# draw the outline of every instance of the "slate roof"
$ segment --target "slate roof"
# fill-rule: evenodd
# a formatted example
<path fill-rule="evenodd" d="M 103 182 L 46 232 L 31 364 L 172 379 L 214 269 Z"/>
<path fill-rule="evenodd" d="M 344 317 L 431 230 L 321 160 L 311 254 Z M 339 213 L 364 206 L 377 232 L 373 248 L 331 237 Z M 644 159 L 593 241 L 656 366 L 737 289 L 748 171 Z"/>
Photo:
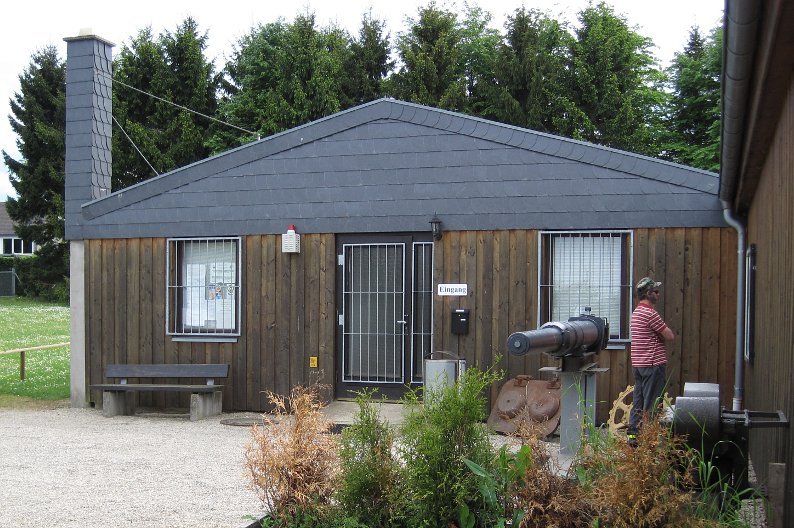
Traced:
<path fill-rule="evenodd" d="M 13 227 L 13 223 L 7 211 L 6 206 L 6 202 L 0 202 L 0 236 L 15 236 Z"/>
<path fill-rule="evenodd" d="M 652 227 L 725 226 L 717 194 L 719 182 L 717 174 L 625 152 L 420 105 L 383 98 L 249 144 L 162 175 L 84 205 L 75 238 L 114 238 L 180 236 L 211 236 L 283 233 L 288 224 L 296 224 L 299 232 L 382 232 L 429 231 L 429 219 L 436 213 L 447 230 L 530 229 L 618 229 Z"/>

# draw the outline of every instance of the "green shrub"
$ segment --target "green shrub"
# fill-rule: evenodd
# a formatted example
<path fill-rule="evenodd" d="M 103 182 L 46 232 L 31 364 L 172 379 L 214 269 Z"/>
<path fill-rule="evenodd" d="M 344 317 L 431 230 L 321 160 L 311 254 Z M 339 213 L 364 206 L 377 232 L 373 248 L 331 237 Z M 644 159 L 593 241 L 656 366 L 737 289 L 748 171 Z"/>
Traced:
<path fill-rule="evenodd" d="M 396 492 L 400 478 L 400 468 L 393 452 L 394 442 L 394 432 L 388 424 L 381 420 L 376 405 L 372 400 L 373 391 L 362 391 L 357 398 L 358 410 L 353 423 L 342 431 L 339 452 L 341 471 L 337 500 L 340 510 L 364 525 L 371 528 L 394 526 Z"/>
<path fill-rule="evenodd" d="M 57 251 L 44 252 L 43 248 L 39 248 L 39 253 L 31 256 L 13 257 L 12 266 L 15 270 L 19 279 L 17 286 L 17 295 L 40 299 L 52 302 L 69 303 L 68 262 L 68 257 Z"/>
<path fill-rule="evenodd" d="M 7 271 L 11 270 L 14 266 L 14 257 L 10 256 L 0 256 L 0 271 Z"/>
<path fill-rule="evenodd" d="M 420 405 L 418 391 L 407 394 L 406 403 L 412 407 L 401 429 L 401 457 L 404 463 L 405 490 L 402 494 L 403 504 L 409 527 L 445 527 L 457 522 L 460 509 L 464 505 L 479 519 L 487 518 L 483 502 L 480 498 L 478 477 L 466 466 L 464 459 L 470 460 L 487 470 L 491 467 L 495 452 L 491 445 L 484 422 L 487 416 L 484 392 L 491 384 L 501 378 L 501 373 L 469 369 L 456 383 L 426 394 L 424 404 Z"/>
<path fill-rule="evenodd" d="M 336 516 L 338 512 L 330 511 L 318 511 L 312 508 L 304 510 L 297 510 L 286 515 L 276 516 L 267 516 L 261 522 L 262 528 L 371 528 L 366 525 L 358 523 L 355 519 L 340 514 Z"/>

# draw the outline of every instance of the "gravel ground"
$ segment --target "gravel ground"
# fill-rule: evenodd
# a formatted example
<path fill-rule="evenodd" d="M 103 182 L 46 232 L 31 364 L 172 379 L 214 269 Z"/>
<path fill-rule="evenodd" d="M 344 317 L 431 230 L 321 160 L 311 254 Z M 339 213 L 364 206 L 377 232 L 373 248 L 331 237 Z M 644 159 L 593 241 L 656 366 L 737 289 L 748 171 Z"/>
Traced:
<path fill-rule="evenodd" d="M 244 447 L 249 438 L 249 428 L 224 425 L 219 420 L 242 415 L 229 414 L 197 422 L 190 422 L 186 415 L 141 415 L 130 417 L 103 418 L 99 410 L 60 408 L 45 410 L 0 409 L 0 527 L 82 527 L 90 526 L 157 527 L 241 527 L 251 524 L 250 516 L 261 515 L 262 507 L 254 492 L 248 489 L 243 469 Z"/>

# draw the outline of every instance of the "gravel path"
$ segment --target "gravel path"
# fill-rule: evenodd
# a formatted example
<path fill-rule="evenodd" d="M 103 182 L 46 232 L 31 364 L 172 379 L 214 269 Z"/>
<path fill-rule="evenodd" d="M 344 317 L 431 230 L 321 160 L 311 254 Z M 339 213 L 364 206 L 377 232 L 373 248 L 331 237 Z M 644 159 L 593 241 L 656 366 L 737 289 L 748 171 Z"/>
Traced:
<path fill-rule="evenodd" d="M 242 527 L 251 523 L 249 516 L 261 514 L 262 507 L 254 492 L 248 489 L 243 470 L 244 447 L 249 438 L 249 428 L 222 425 L 219 417 L 191 423 L 185 415 L 143 415 L 127 417 L 102 418 L 100 410 L 61 408 L 35 411 L 0 409 L 0 526 L 17 528 L 51 526 L 60 528 L 93 526 L 154 527 Z M 224 419 L 239 415 L 223 414 Z"/>

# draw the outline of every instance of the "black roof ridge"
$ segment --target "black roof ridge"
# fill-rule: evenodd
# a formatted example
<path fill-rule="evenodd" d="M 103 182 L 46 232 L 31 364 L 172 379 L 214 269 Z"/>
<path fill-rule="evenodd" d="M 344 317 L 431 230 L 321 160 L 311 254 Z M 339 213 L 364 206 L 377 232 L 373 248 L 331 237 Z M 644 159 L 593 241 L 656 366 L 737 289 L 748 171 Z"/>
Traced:
<path fill-rule="evenodd" d="M 362 104 L 234 148 L 162 174 L 83 204 L 82 208 L 84 217 L 90 220 L 207 177 L 228 171 L 257 159 L 279 153 L 299 145 L 318 140 L 366 123 L 384 119 L 391 119 L 458 133 L 485 140 L 593 165 L 708 194 L 717 195 L 719 174 L 643 155 L 485 119 L 453 111 L 385 97 Z M 686 178 L 695 174 L 714 178 L 710 185 Z M 674 168 L 673 178 L 661 178 L 661 167 Z M 233 165 L 225 164 L 214 171 L 220 160 L 227 161 L 238 158 Z M 267 149 L 266 153 L 259 152 L 263 148 Z"/>

